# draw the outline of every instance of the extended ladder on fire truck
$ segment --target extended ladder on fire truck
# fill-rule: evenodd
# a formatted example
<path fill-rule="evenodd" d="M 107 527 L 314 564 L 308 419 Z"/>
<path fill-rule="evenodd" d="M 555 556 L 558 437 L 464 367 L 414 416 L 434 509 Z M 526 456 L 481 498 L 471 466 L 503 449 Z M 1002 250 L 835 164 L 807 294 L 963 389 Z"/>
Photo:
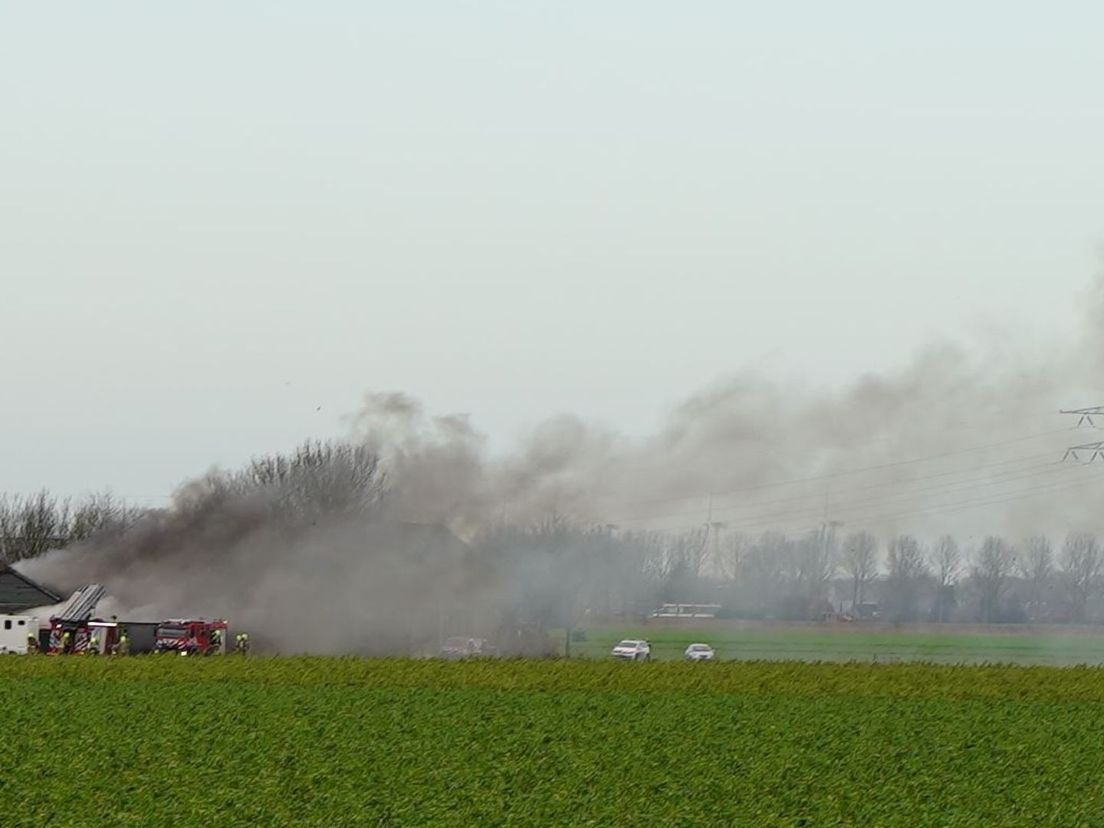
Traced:
<path fill-rule="evenodd" d="M 69 600 L 52 619 L 64 623 L 81 623 L 89 620 L 97 605 L 102 598 L 106 591 L 104 586 L 97 584 L 90 584 L 75 591 Z"/>
<path fill-rule="evenodd" d="M 48 654 L 87 653 L 91 640 L 89 622 L 96 607 L 106 591 L 104 586 L 97 584 L 89 584 L 77 590 L 60 610 L 50 618 L 50 634 Z"/>

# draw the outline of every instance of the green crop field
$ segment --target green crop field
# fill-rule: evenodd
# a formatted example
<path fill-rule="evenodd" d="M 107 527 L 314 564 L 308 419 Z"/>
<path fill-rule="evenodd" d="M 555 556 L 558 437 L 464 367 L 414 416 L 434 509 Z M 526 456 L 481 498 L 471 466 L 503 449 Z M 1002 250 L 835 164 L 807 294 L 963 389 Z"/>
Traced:
<path fill-rule="evenodd" d="M 618 826 L 777 825 L 1104 825 L 1104 787 L 1100 749 L 1104 723 L 1104 670 L 1089 668 L 771 663 L 643 664 L 578 661 L 439 662 L 309 658 L 61 658 L 12 656 L 0 659 L 0 756 L 0 824 L 7 826 L 139 826 L 566 825 Z"/>
<path fill-rule="evenodd" d="M 939 633 L 899 631 L 867 632 L 860 629 L 774 628 L 749 629 L 654 627 L 643 625 L 636 628 L 595 627 L 586 630 L 586 640 L 572 644 L 572 655 L 594 659 L 608 658 L 613 645 L 623 638 L 645 638 L 652 643 L 653 660 L 681 659 L 688 644 L 694 642 L 710 643 L 721 660 L 882 661 L 921 661 L 937 663 L 1012 663 L 1042 665 L 1104 665 L 1104 634 L 1042 633 Z"/>

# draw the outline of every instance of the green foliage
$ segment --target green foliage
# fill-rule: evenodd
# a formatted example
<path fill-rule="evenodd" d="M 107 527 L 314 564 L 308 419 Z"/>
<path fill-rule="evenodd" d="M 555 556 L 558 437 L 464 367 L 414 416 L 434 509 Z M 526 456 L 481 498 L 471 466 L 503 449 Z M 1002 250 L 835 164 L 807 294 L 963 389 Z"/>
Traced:
<path fill-rule="evenodd" d="M 138 657 L 129 659 L 0 658 L 0 739 L 7 768 L 0 778 L 0 812 L 5 826 L 304 825 L 1078 825 L 1104 822 L 1098 735 L 1104 722 L 1104 672 L 1095 669 L 779 663 L 651 664 L 563 661 L 444 662 L 306 658 L 276 659 Z"/>
<path fill-rule="evenodd" d="M 572 647 L 572 655 L 594 659 L 608 659 L 610 651 L 616 642 L 625 638 L 647 638 L 652 644 L 652 659 L 681 660 L 687 645 L 693 642 L 709 642 L 715 649 L 719 659 L 758 660 L 770 659 L 885 662 L 916 661 L 948 663 L 1008 663 L 1063 666 L 1085 664 L 1104 665 L 1104 635 L 1072 632 L 989 632 L 983 633 L 939 632 L 879 631 L 872 631 L 859 624 L 847 629 L 829 629 L 813 627 L 745 628 L 715 626 L 703 629 L 678 626 L 661 627 L 643 625 L 635 627 L 592 627 L 587 629 L 587 641 Z"/>

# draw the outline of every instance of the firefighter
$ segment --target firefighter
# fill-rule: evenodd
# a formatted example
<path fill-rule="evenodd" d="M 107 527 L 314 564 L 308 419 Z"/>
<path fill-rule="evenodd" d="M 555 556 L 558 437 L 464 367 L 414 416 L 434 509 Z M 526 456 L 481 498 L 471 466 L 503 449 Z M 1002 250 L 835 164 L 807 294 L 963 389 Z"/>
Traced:
<path fill-rule="evenodd" d="M 120 636 L 116 651 L 118 655 L 124 656 L 129 654 L 130 645 L 129 644 L 129 639 L 125 630 L 125 628 Z"/>
<path fill-rule="evenodd" d="M 62 633 L 60 651 L 63 655 L 69 653 L 71 644 L 71 634 L 68 630 Z"/>
<path fill-rule="evenodd" d="M 28 634 L 27 639 L 27 654 L 34 654 L 38 652 L 39 646 L 38 638 L 33 634 Z"/>
<path fill-rule="evenodd" d="M 210 652 L 217 653 L 221 651 L 222 639 L 222 630 L 216 629 L 212 631 L 210 642 Z"/>
<path fill-rule="evenodd" d="M 242 655 L 247 655 L 249 650 L 249 638 L 248 634 L 244 632 L 236 636 L 237 648 L 238 652 Z"/>

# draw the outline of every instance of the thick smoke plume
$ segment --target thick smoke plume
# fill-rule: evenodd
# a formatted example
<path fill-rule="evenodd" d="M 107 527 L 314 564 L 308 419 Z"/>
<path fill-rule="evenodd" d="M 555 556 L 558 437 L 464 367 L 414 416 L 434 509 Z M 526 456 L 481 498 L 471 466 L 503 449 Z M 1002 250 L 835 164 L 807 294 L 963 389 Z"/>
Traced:
<path fill-rule="evenodd" d="M 905 531 L 927 540 L 952 533 L 966 542 L 996 533 L 1016 541 L 1029 535 L 1100 530 L 1101 477 L 1096 466 L 1061 461 L 1068 446 L 1094 441 L 1094 434 L 1057 409 L 1104 403 L 1095 384 L 1104 356 L 1100 289 L 1086 302 L 1085 327 L 1073 343 L 1029 341 L 1012 331 L 988 332 L 981 346 L 934 343 L 895 373 L 864 376 L 841 390 L 741 373 L 700 391 L 675 408 L 656 434 L 635 439 L 564 414 L 541 424 L 510 454 L 494 455 L 477 429 L 462 416 L 433 417 L 403 394 L 372 394 L 351 420 L 348 444 L 307 446 L 291 457 L 260 459 L 245 471 L 212 473 L 178 490 L 170 507 L 23 566 L 28 574 L 65 589 L 91 581 L 106 583 L 120 613 L 157 618 L 167 615 L 225 615 L 282 651 L 411 651 L 452 632 L 492 632 L 506 621 L 549 625 L 563 620 L 558 594 L 586 586 L 575 581 L 599 558 L 615 579 L 619 542 L 663 557 L 663 532 L 729 538 L 777 530 L 800 534 L 829 524 L 886 538 Z M 558 558 L 549 551 L 554 540 L 569 551 Z"/>

